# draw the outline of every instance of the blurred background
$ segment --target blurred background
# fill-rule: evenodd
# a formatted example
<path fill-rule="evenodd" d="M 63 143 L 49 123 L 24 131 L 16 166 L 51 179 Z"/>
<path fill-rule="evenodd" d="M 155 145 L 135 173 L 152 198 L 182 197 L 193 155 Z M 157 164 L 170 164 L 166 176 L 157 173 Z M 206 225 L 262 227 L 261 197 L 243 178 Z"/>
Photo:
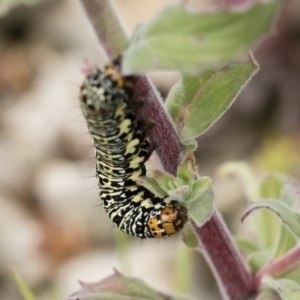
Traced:
<path fill-rule="evenodd" d="M 8 10 L 0 11 L 0 290 L 1 300 L 17 300 L 22 299 L 12 279 L 11 267 L 17 269 L 39 300 L 61 299 L 79 289 L 78 280 L 90 282 L 99 280 L 113 273 L 113 267 L 127 275 L 141 278 L 150 285 L 166 293 L 180 290 L 173 275 L 176 264 L 182 254 L 182 245 L 177 236 L 164 240 L 140 240 L 126 237 L 113 227 L 100 204 L 95 177 L 94 149 L 78 104 L 79 87 L 84 77 L 81 71 L 87 62 L 100 66 L 104 63 L 103 56 L 95 35 L 78 1 L 70 0 L 42 0 L 31 6 L 20 5 Z M 224 116 L 198 140 L 197 161 L 202 175 L 212 176 L 216 186 L 216 201 L 231 231 L 236 233 L 242 230 L 239 218 L 247 204 L 238 180 L 219 178 L 216 173 L 216 167 L 229 160 L 246 160 L 258 173 L 269 171 L 284 172 L 299 178 L 300 116 L 300 3 L 296 0 L 290 0 L 277 23 L 278 32 L 257 46 L 254 54 L 262 69 L 242 93 Z M 115 0 L 116 9 L 129 36 L 137 24 L 148 20 L 170 1 Z M 192 252 L 193 265 L 189 274 L 183 272 L 182 277 L 191 279 L 185 289 L 198 299 L 220 299 L 216 285 L 207 266 L 199 253 Z M 177 72 L 161 72 L 150 75 L 164 97 L 168 94 L 169 89 L 179 78 Z M 199 8 L 220 4 L 221 0 L 187 1 Z"/>

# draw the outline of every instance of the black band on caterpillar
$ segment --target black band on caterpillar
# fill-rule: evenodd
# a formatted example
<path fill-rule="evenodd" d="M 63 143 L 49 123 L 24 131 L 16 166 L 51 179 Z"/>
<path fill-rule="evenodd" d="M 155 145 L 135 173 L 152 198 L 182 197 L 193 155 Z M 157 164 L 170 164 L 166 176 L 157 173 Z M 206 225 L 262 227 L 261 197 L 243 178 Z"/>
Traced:
<path fill-rule="evenodd" d="M 97 70 L 86 78 L 81 88 L 80 98 L 82 111 L 95 144 L 97 161 L 96 170 L 96 175 L 100 190 L 100 196 L 108 216 L 118 228 L 129 235 L 141 238 L 152 238 L 167 237 L 180 231 L 183 227 L 187 220 L 187 210 L 169 197 L 161 199 L 145 188 L 136 184 L 138 178 L 146 174 L 145 163 L 151 155 L 153 149 L 146 137 L 150 127 L 148 123 L 137 118 L 139 103 L 133 102 L 132 97 L 137 78 L 133 76 L 122 76 L 120 72 L 120 59 L 117 59 L 103 68 Z"/>

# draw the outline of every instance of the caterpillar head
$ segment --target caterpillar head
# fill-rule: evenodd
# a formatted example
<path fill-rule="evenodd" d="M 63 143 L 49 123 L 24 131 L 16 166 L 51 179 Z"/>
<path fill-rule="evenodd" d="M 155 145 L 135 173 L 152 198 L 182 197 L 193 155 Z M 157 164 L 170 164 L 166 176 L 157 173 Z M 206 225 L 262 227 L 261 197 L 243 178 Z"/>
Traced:
<path fill-rule="evenodd" d="M 148 224 L 150 231 L 155 238 L 167 237 L 176 233 L 180 231 L 188 220 L 188 216 L 187 209 L 184 207 L 179 205 L 178 202 L 173 200 L 163 208 L 160 213 L 156 216 L 149 219 Z"/>
<path fill-rule="evenodd" d="M 92 114 L 103 109 L 108 109 L 113 107 L 120 103 L 120 102 L 131 98 L 133 94 L 135 85 L 137 78 L 136 76 L 123 76 L 121 73 L 121 57 L 119 57 L 112 62 L 108 64 L 102 69 L 98 69 L 87 77 L 83 83 L 81 87 L 80 95 L 81 103 L 82 107 L 87 110 Z"/>

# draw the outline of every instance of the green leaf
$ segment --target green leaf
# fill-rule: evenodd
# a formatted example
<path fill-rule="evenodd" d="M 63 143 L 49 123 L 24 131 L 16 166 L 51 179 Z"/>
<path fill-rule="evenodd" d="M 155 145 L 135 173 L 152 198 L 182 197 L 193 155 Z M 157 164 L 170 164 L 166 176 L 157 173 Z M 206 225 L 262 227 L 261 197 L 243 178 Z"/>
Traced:
<path fill-rule="evenodd" d="M 254 299 L 257 300 L 282 300 L 279 296 L 279 295 L 275 293 L 272 289 L 265 289 L 261 291 L 260 290 L 258 296 Z"/>
<path fill-rule="evenodd" d="M 189 217 L 199 226 L 203 225 L 205 222 L 209 220 L 213 212 L 214 208 L 214 189 L 212 186 L 207 189 L 194 201 L 186 204 L 188 211 Z"/>
<path fill-rule="evenodd" d="M 294 281 L 287 279 L 275 279 L 268 277 L 264 277 L 262 280 L 262 284 L 265 286 L 270 288 L 277 292 L 277 293 L 280 297 L 280 299 L 285 300 L 299 300 L 300 298 L 300 285 L 298 284 Z"/>
<path fill-rule="evenodd" d="M 132 240 L 130 236 L 120 230 L 115 230 L 113 231 L 115 247 L 114 248 L 117 254 L 119 263 L 122 270 L 123 271 L 129 272 L 131 271 L 131 267 L 130 262 L 128 258 L 130 254 L 132 242 Z"/>
<path fill-rule="evenodd" d="M 196 164 L 196 160 L 194 155 L 193 152 L 189 151 L 185 154 L 185 155 L 180 164 L 177 171 L 177 177 L 183 180 L 187 185 L 192 186 L 194 178 L 197 175 L 198 171 L 198 167 Z"/>
<path fill-rule="evenodd" d="M 154 170 L 153 172 L 152 170 L 153 177 L 157 182 L 160 187 L 166 191 L 176 189 L 177 187 L 174 183 L 175 177 L 168 173 L 164 173 L 164 172 L 158 170 Z"/>
<path fill-rule="evenodd" d="M 147 189 L 149 190 L 157 196 L 161 198 L 163 198 L 167 196 L 168 195 L 166 191 L 160 186 L 155 178 L 151 177 L 139 177 L 136 181 L 136 183 L 143 186 Z"/>
<path fill-rule="evenodd" d="M 300 215 L 292 210 L 292 209 L 282 202 L 275 200 L 264 200 L 266 201 L 261 201 L 253 203 L 244 213 L 242 219 L 243 220 L 252 212 L 257 209 L 267 209 L 271 211 L 277 215 L 287 227 L 288 228 L 299 238 L 300 238 Z"/>
<path fill-rule="evenodd" d="M 33 294 L 24 281 L 19 274 L 15 269 L 12 269 L 12 272 L 14 280 L 17 285 L 20 292 L 24 300 L 35 300 L 35 298 Z"/>
<path fill-rule="evenodd" d="M 252 64 L 232 64 L 218 71 L 210 70 L 204 72 L 200 75 L 196 77 L 186 74 L 182 75 L 180 82 L 173 86 L 167 99 L 166 105 L 179 134 L 181 143 L 188 146 L 191 145 L 194 138 L 202 134 L 227 110 L 234 100 L 237 94 L 255 70 L 255 66 Z"/>
<path fill-rule="evenodd" d="M 255 214 L 254 214 L 250 216 L 254 218 L 250 222 L 255 222 L 254 226 L 256 234 L 257 234 L 261 243 L 262 247 L 270 247 L 274 245 L 278 239 L 279 233 L 280 233 L 280 229 L 282 225 L 277 217 L 271 211 L 265 210 L 261 210 L 261 211 Z M 262 202 L 258 201 L 258 204 Z"/>
<path fill-rule="evenodd" d="M 189 193 L 190 189 L 190 187 L 186 185 L 184 185 L 176 189 L 170 190 L 168 192 L 169 196 L 174 200 L 177 200 L 179 202 L 183 202 L 184 197 L 185 199 L 185 194 Z"/>
<path fill-rule="evenodd" d="M 275 259 L 281 256 L 296 246 L 297 242 L 297 239 L 293 233 L 287 228 L 283 225 L 282 225 L 280 229 L 280 234 L 279 232 L 278 238 L 275 245 L 274 246 L 274 251 L 272 255 L 271 256 L 272 259 Z"/>
<path fill-rule="evenodd" d="M 256 230 L 262 241 L 263 247 L 269 247 L 273 245 L 278 241 L 281 225 L 277 217 L 269 211 L 265 210 L 261 210 L 260 214 L 256 215 L 255 219 L 257 223 Z M 262 177 L 260 181 L 259 188 L 259 199 L 279 199 L 280 197 L 283 184 L 281 178 L 275 174 L 269 174 Z"/>
<path fill-rule="evenodd" d="M 196 149 L 198 144 L 197 144 L 196 140 L 192 139 L 188 140 L 187 140 L 185 144 L 186 151 L 187 150 L 192 151 L 196 151 L 194 150 Z"/>
<path fill-rule="evenodd" d="M 279 199 L 281 194 L 282 186 L 283 188 L 283 183 L 281 179 L 275 175 L 274 175 L 271 174 L 266 176 L 261 180 L 260 185 L 260 198 L 268 198 Z"/>
<path fill-rule="evenodd" d="M 248 255 L 259 250 L 259 245 L 258 247 L 257 242 L 251 241 L 248 237 L 236 236 L 234 239 L 237 246 L 241 252 Z"/>
<path fill-rule="evenodd" d="M 206 68 L 241 57 L 258 38 L 269 31 L 270 23 L 275 12 L 279 8 L 280 0 L 274 0 L 266 3 L 259 3 L 244 11 L 228 11 L 206 12 L 194 13 L 182 6 L 174 6 L 168 7 L 163 10 L 150 21 L 137 27 L 131 40 L 130 45 L 123 55 L 123 71 L 128 73 L 137 72 L 143 72 L 158 69 L 178 69 L 185 72 L 194 73 L 199 73 L 200 69 Z"/>
<path fill-rule="evenodd" d="M 174 276 L 174 283 L 175 291 L 179 293 L 186 293 L 190 291 L 191 289 L 192 282 L 193 266 L 194 265 L 193 258 L 194 251 L 193 251 L 185 245 L 184 244 L 180 242 L 176 250 L 176 256 L 173 263 L 174 265 L 173 278 Z"/>
<path fill-rule="evenodd" d="M 199 247 L 199 241 L 192 226 L 190 222 L 188 222 L 184 227 L 182 233 L 183 231 L 183 241 L 186 245 L 187 247 L 191 248 L 195 248 Z"/>
<path fill-rule="evenodd" d="M 175 178 L 171 181 L 169 181 L 169 185 L 168 186 L 170 190 L 172 189 L 174 190 L 179 189 L 183 187 L 185 187 L 186 190 L 189 190 L 190 188 L 190 186 L 185 184 L 185 181 L 182 179 L 177 177 Z"/>
<path fill-rule="evenodd" d="M 268 174 L 260 178 L 260 181 L 258 181 L 249 166 L 243 162 L 229 162 L 224 164 L 219 168 L 218 173 L 223 176 L 230 176 L 234 175 L 241 179 L 247 198 L 251 201 L 258 201 L 257 205 L 260 205 L 261 197 L 282 199 L 281 202 L 291 206 L 299 197 L 299 188 L 298 183 L 294 179 L 282 174 Z M 267 247 L 273 247 L 273 254 L 271 254 L 271 258 L 275 258 L 280 256 L 285 253 L 295 245 L 296 238 L 292 232 L 279 222 L 281 221 L 271 212 L 266 210 L 262 210 L 258 213 L 252 214 L 250 226 L 252 226 L 257 237 L 256 241 L 264 248 Z"/>
<path fill-rule="evenodd" d="M 300 262 L 296 264 L 294 265 L 296 266 L 294 266 L 285 273 L 280 276 L 283 277 L 283 278 L 292 280 L 298 283 L 299 285 L 300 283 Z"/>
<path fill-rule="evenodd" d="M 261 269 L 269 260 L 272 249 L 270 248 L 267 248 L 251 253 L 247 258 L 248 265 L 250 266 L 252 273 L 254 273 Z"/>
<path fill-rule="evenodd" d="M 123 275 L 117 272 L 115 274 L 110 276 L 99 282 L 93 283 L 88 283 L 80 282 L 81 289 L 73 294 L 66 298 L 66 300 L 111 300 L 109 299 L 118 300 L 124 300 L 128 299 L 137 300 L 150 300 L 154 299 L 159 300 L 164 300 L 167 298 L 171 300 L 192 300 L 191 298 L 183 296 L 168 296 L 164 294 L 157 291 L 150 287 L 142 281 L 138 279 L 123 276 Z"/>
<path fill-rule="evenodd" d="M 194 201 L 202 195 L 200 194 L 202 194 L 213 185 L 213 183 L 210 177 L 200 177 L 200 178 L 193 182 L 191 192 L 187 193 L 184 198 L 185 198 L 185 203 L 193 202 Z"/>
<path fill-rule="evenodd" d="M 195 176 L 192 176 L 187 165 L 182 165 L 178 167 L 177 173 L 177 177 L 184 181 L 188 186 L 192 186 L 193 178 Z"/>
<path fill-rule="evenodd" d="M 281 200 L 286 204 L 291 207 L 295 202 L 295 201 L 299 201 L 299 198 L 300 192 L 298 183 L 294 183 L 290 181 L 286 181 L 284 185 L 281 192 Z"/>
<path fill-rule="evenodd" d="M 32 5 L 42 0 L 1 0 L 0 3 L 0 16 L 1 16 L 7 13 L 16 6 L 19 5 L 23 4 Z"/>

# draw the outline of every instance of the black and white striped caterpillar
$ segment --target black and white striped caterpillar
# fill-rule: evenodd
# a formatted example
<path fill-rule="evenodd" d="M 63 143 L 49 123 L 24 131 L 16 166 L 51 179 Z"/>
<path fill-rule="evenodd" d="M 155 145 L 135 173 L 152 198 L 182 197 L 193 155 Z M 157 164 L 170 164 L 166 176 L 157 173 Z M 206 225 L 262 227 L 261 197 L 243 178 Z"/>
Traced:
<path fill-rule="evenodd" d="M 182 229 L 187 220 L 187 210 L 169 197 L 159 198 L 143 186 L 137 185 L 136 180 L 141 176 L 145 176 L 146 172 L 145 163 L 151 155 L 153 149 L 147 139 L 147 135 L 150 129 L 150 123 L 138 118 L 139 102 L 131 100 L 137 79 L 135 76 L 122 76 L 120 70 L 120 57 L 102 69 L 97 70 L 86 78 L 81 87 L 80 99 L 82 111 L 87 123 L 88 129 L 92 136 L 96 150 L 96 175 L 100 190 L 100 197 L 108 216 L 118 228 L 129 235 L 141 238 L 152 238 L 167 237 L 176 233 Z"/>

